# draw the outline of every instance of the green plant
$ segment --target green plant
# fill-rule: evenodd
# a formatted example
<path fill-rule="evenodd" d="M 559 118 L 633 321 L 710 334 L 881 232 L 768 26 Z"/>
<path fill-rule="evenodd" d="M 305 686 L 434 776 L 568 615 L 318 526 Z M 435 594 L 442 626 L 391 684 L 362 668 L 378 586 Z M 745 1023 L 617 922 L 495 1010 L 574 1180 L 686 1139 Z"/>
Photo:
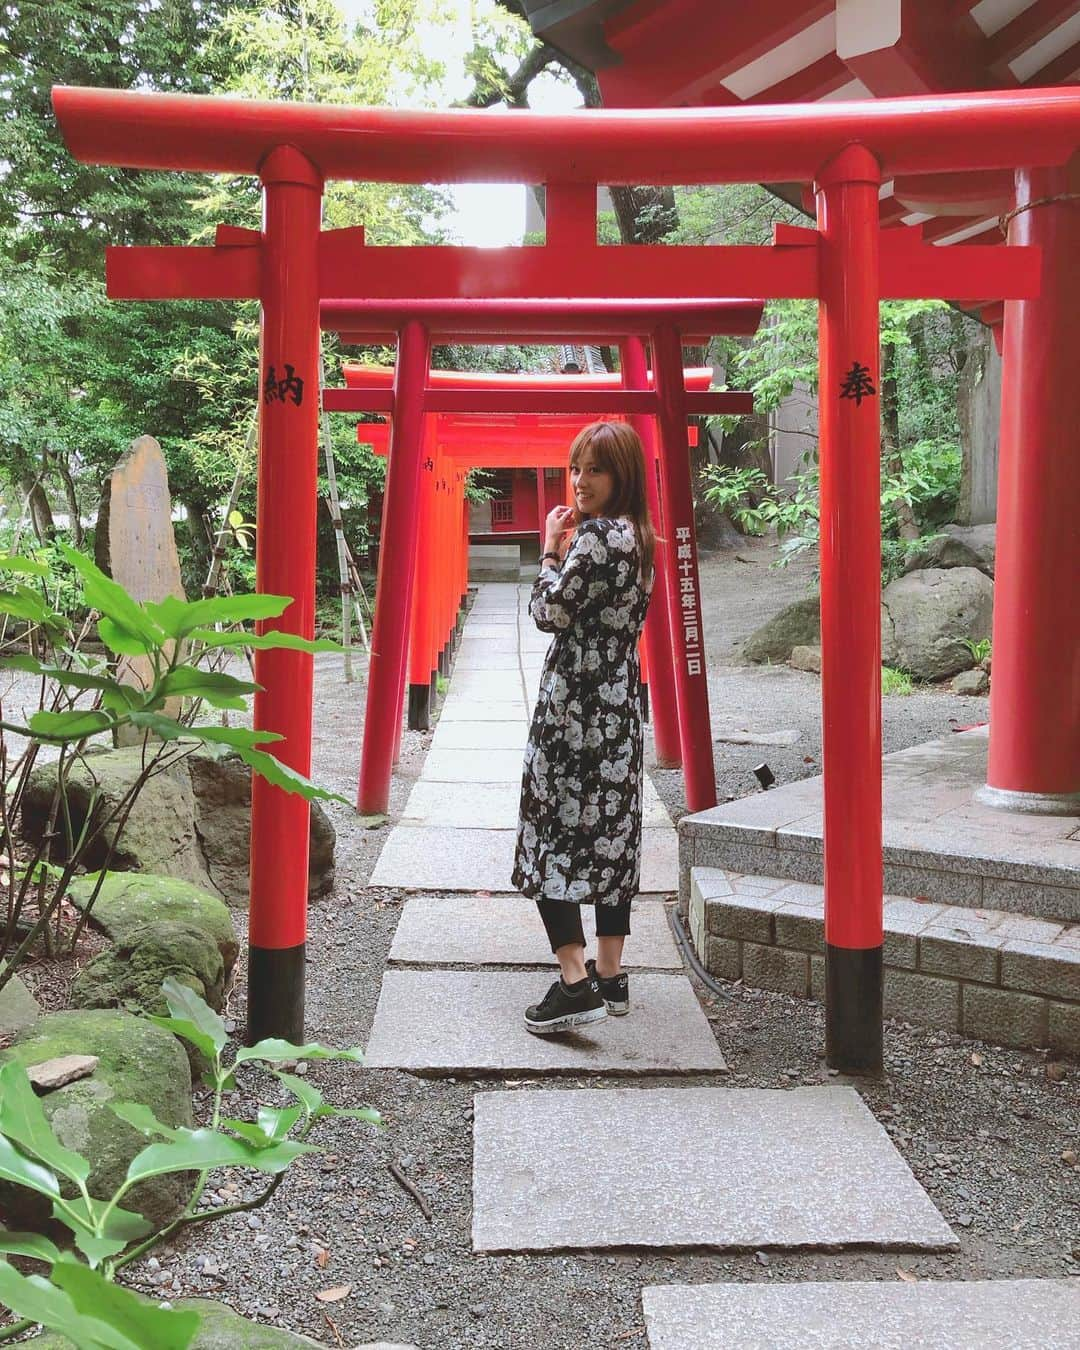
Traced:
<path fill-rule="evenodd" d="M 444 675 L 436 675 L 436 691 L 439 696 L 444 696 L 449 688 L 449 681 Z"/>
<path fill-rule="evenodd" d="M 39 678 L 39 706 L 23 726 L 0 719 L 0 850 L 9 874 L 6 917 L 0 939 L 0 989 L 39 940 L 49 943 L 49 920 L 56 915 L 58 940 L 61 905 L 70 882 L 90 850 L 108 844 L 94 892 L 71 940 L 74 945 L 106 876 L 119 839 L 140 791 L 148 780 L 201 747 L 219 755 L 234 751 L 256 772 L 278 787 L 310 799 L 335 797 L 274 757 L 262 746 L 283 739 L 275 733 L 196 722 L 202 704 L 221 710 L 245 710 L 258 685 L 206 667 L 221 655 L 251 647 L 306 651 L 340 650 L 335 642 L 306 640 L 290 633 L 219 631 L 213 625 L 277 618 L 292 601 L 287 597 L 251 594 L 184 601 L 170 597 L 159 603 L 139 604 L 84 556 L 64 544 L 57 544 L 60 554 L 81 581 L 81 608 L 96 612 L 98 635 L 119 661 L 116 669 L 82 652 L 65 615 L 51 608 L 46 564 L 16 556 L 0 557 L 0 612 L 28 625 L 31 650 L 0 657 L 0 666 Z M 129 727 L 144 737 L 141 770 L 118 801 L 101 801 L 88 745 L 93 737 L 114 734 Z M 24 800 L 39 750 L 45 745 L 57 749 L 55 788 L 45 830 L 28 865 L 16 859 L 13 824 Z M 70 808 L 71 775 L 76 766 L 91 785 L 89 808 L 80 815 Z M 26 748 L 12 762 L 4 733 L 27 737 Z M 24 911 L 36 899 L 38 914 L 17 942 Z M 180 717 L 171 715 L 177 699 L 189 709 Z M 52 650 L 52 660 L 34 653 Z M 46 856 L 58 866 L 44 868 Z"/>
<path fill-rule="evenodd" d="M 977 664 L 992 658 L 992 638 L 983 638 L 976 640 L 964 637 L 960 639 L 962 644 L 969 652 Z"/>
<path fill-rule="evenodd" d="M 881 672 L 881 691 L 883 695 L 889 695 L 906 696 L 914 693 L 914 687 L 911 675 L 902 670 L 882 665 Z"/>
<path fill-rule="evenodd" d="M 148 1018 L 186 1041 L 206 1058 L 212 1093 L 209 1124 L 195 1129 L 169 1127 L 140 1103 L 109 1103 L 118 1117 L 151 1141 L 131 1160 L 123 1184 L 108 1198 L 89 1194 L 89 1160 L 58 1142 L 23 1067 L 12 1060 L 0 1067 L 0 1179 L 31 1189 L 52 1203 L 52 1217 L 70 1231 L 75 1251 L 66 1251 L 37 1233 L 0 1231 L 0 1253 L 28 1258 L 49 1267 L 49 1276 L 21 1274 L 8 1260 L 0 1260 L 0 1300 L 20 1321 L 0 1330 L 0 1341 L 7 1341 L 38 1324 L 70 1338 L 77 1346 L 107 1350 L 185 1350 L 198 1330 L 199 1314 L 155 1306 L 113 1283 L 118 1271 L 185 1227 L 265 1205 L 296 1158 L 319 1150 L 307 1140 L 320 1119 L 349 1116 L 378 1126 L 380 1118 L 371 1108 L 343 1109 L 327 1105 L 318 1089 L 307 1080 L 270 1066 L 301 1060 L 340 1059 L 363 1062 L 360 1049 L 334 1050 L 315 1043 L 299 1046 L 272 1038 L 234 1051 L 228 1062 L 222 1057 L 229 1040 L 222 1019 L 188 988 L 170 979 L 163 986 L 170 1016 Z M 157 1230 L 122 1203 L 130 1189 L 147 1178 L 178 1173 L 197 1174 L 191 1195 L 179 1217 Z M 268 1069 L 294 1101 L 289 1107 L 259 1106 L 255 1122 L 223 1115 L 223 1094 L 236 1086 L 236 1072 L 246 1063 Z M 259 1195 L 241 1203 L 198 1209 L 212 1171 L 239 1167 L 271 1178 Z"/>
<path fill-rule="evenodd" d="M 781 566 L 797 553 L 816 545 L 819 535 L 818 472 L 815 466 L 793 477 L 791 490 L 783 492 L 769 482 L 761 469 L 706 465 L 702 471 L 704 499 L 725 512 L 750 534 L 760 535 L 774 528 L 782 546 L 779 562 Z M 747 499 L 750 493 L 758 498 L 756 504 Z"/>

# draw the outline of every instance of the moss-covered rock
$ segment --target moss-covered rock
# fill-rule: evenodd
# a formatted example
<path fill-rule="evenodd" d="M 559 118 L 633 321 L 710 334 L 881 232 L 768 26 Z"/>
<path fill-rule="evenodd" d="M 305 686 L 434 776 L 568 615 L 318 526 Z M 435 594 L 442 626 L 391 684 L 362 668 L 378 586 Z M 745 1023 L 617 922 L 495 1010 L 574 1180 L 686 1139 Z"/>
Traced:
<path fill-rule="evenodd" d="M 261 1325 L 247 1320 L 224 1305 L 210 1300 L 198 1299 L 182 1299 L 172 1305 L 178 1309 L 198 1311 L 203 1319 L 199 1330 L 191 1344 L 191 1350 L 295 1350 L 300 1347 L 317 1347 L 320 1343 L 309 1338 L 280 1328 Z M 72 1350 L 72 1343 L 62 1336 L 47 1334 L 27 1342 L 37 1350 Z"/>
<path fill-rule="evenodd" d="M 795 646 L 813 646 L 820 644 L 820 603 L 819 596 L 815 595 L 788 605 L 749 637 L 743 645 L 742 654 L 746 660 L 755 663 L 782 663 L 788 661 Z"/>
<path fill-rule="evenodd" d="M 224 968 L 221 954 L 212 937 L 201 928 L 187 922 L 163 920 L 132 929 L 124 939 L 89 963 L 76 978 L 72 986 L 71 1000 L 76 1008 L 119 1008 L 131 1012 L 167 1015 L 168 1009 L 162 989 L 163 982 L 169 977 L 191 989 L 211 1007 L 220 1011 L 224 993 Z"/>
<path fill-rule="evenodd" d="M 117 944 L 128 941 L 133 931 L 150 923 L 174 921 L 198 927 L 212 937 L 222 957 L 226 979 L 230 975 L 238 953 L 238 946 L 229 911 L 224 903 L 209 892 L 179 878 L 132 872 L 109 872 L 91 910 L 91 922 Z M 89 901 L 97 881 L 97 873 L 74 879 L 67 897 L 82 910 Z"/>
<path fill-rule="evenodd" d="M 4 1059 L 14 1059 L 25 1067 L 67 1054 L 92 1054 L 100 1060 L 93 1074 L 49 1093 L 41 1099 L 45 1113 L 62 1144 L 86 1156 L 91 1165 L 88 1189 L 96 1197 L 110 1197 L 123 1181 L 131 1160 L 147 1143 L 141 1134 L 115 1116 L 109 1103 L 136 1102 L 147 1105 L 161 1121 L 173 1127 L 192 1126 L 190 1069 L 184 1049 L 174 1035 L 144 1020 L 121 1012 L 95 1010 L 46 1014 L 2 1055 Z M 150 1179 L 131 1189 L 124 1206 L 137 1210 L 154 1224 L 165 1224 L 183 1206 L 190 1192 L 190 1179 L 181 1174 Z M 48 1222 L 49 1203 L 24 1188 L 5 1183 L 0 1186 L 0 1212 L 7 1227 L 42 1229 Z"/>
<path fill-rule="evenodd" d="M 206 871 L 196 829 L 195 801 L 190 775 L 183 760 L 155 774 L 142 785 L 108 863 L 108 848 L 117 838 L 116 823 L 105 825 L 82 861 L 91 870 L 107 866 L 114 871 L 138 871 L 181 878 L 215 894 L 216 890 Z M 68 802 L 75 832 L 79 831 L 87 819 L 104 820 L 126 794 L 143 770 L 143 750 L 135 746 L 90 755 L 72 766 L 68 784 Z M 39 764 L 31 774 L 19 819 L 21 832 L 32 841 L 40 839 L 47 826 L 56 784 L 57 764 Z"/>

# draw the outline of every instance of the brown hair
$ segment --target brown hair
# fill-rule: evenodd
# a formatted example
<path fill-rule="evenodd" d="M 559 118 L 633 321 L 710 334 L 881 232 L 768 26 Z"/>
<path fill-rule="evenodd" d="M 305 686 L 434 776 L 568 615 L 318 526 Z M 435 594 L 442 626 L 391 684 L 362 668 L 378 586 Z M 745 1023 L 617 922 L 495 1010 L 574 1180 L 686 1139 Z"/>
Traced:
<path fill-rule="evenodd" d="M 569 459 L 571 466 L 576 465 L 586 450 L 592 450 L 597 466 L 613 477 L 613 491 L 611 499 L 605 508 L 605 514 L 610 517 L 629 516 L 634 528 L 643 578 L 650 578 L 653 568 L 656 537 L 649 510 L 646 492 L 646 467 L 642 444 L 638 435 L 628 423 L 600 421 L 584 427 L 575 438 L 570 448 Z"/>

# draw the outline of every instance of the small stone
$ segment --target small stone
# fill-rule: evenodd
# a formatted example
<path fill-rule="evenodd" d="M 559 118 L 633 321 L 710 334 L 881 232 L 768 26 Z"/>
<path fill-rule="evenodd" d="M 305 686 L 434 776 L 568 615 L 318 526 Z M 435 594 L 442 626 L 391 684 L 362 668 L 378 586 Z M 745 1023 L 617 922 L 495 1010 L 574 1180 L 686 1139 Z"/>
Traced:
<path fill-rule="evenodd" d="M 295 1070 L 295 1075 L 302 1077 L 307 1075 L 309 1066 L 306 1061 L 298 1063 Z"/>
<path fill-rule="evenodd" d="M 99 1063 L 99 1056 L 71 1054 L 56 1057 L 28 1067 L 26 1073 L 37 1093 L 44 1093 L 60 1087 L 88 1076 L 95 1071 Z"/>
<path fill-rule="evenodd" d="M 436 1258 L 434 1254 L 430 1252 L 423 1255 L 423 1263 L 429 1266 L 435 1264 Z"/>
<path fill-rule="evenodd" d="M 478 1320 L 483 1318 L 488 1313 L 488 1305 L 485 1303 L 470 1304 L 469 1311 L 472 1316 Z"/>
<path fill-rule="evenodd" d="M 984 696 L 989 692 L 990 684 L 990 679 L 986 670 L 980 667 L 974 669 L 962 671 L 953 678 L 950 686 L 953 693 L 964 696 Z"/>
<path fill-rule="evenodd" d="M 1049 1061 L 1045 1067 L 1045 1075 L 1048 1080 L 1052 1082 L 1060 1082 L 1064 1080 L 1066 1076 L 1066 1068 L 1064 1064 L 1056 1061 Z"/>
<path fill-rule="evenodd" d="M 957 1216 L 955 1221 L 957 1225 L 966 1228 L 971 1226 L 974 1222 L 972 1214 L 962 1214 Z"/>
<path fill-rule="evenodd" d="M 258 1229 L 263 1226 L 263 1219 L 257 1215 L 252 1214 L 248 1216 L 247 1224 L 249 1228 Z"/>
<path fill-rule="evenodd" d="M 1062 1162 L 1071 1167 L 1076 1167 L 1078 1162 L 1078 1155 L 1076 1150 L 1069 1148 L 1063 1151 L 1061 1155 Z"/>
<path fill-rule="evenodd" d="M 770 1259 L 766 1252 L 758 1251 L 755 1254 L 755 1258 L 759 1265 L 767 1268 L 770 1264 Z"/>
<path fill-rule="evenodd" d="M 820 647 L 807 645 L 801 645 L 793 647 L 788 663 L 793 669 L 811 673 L 820 674 L 822 666 L 822 656 Z"/>

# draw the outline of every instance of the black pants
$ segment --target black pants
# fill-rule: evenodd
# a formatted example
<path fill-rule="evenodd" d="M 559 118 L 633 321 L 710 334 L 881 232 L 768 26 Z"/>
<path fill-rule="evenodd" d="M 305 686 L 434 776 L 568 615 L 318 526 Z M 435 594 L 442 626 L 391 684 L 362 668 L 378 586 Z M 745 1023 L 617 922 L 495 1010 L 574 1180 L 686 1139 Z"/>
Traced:
<path fill-rule="evenodd" d="M 580 913 L 581 904 L 573 902 L 541 899 L 536 903 L 554 954 L 562 946 L 570 944 L 586 946 Z M 630 901 L 617 905 L 595 904 L 597 936 L 624 936 L 630 934 Z"/>

